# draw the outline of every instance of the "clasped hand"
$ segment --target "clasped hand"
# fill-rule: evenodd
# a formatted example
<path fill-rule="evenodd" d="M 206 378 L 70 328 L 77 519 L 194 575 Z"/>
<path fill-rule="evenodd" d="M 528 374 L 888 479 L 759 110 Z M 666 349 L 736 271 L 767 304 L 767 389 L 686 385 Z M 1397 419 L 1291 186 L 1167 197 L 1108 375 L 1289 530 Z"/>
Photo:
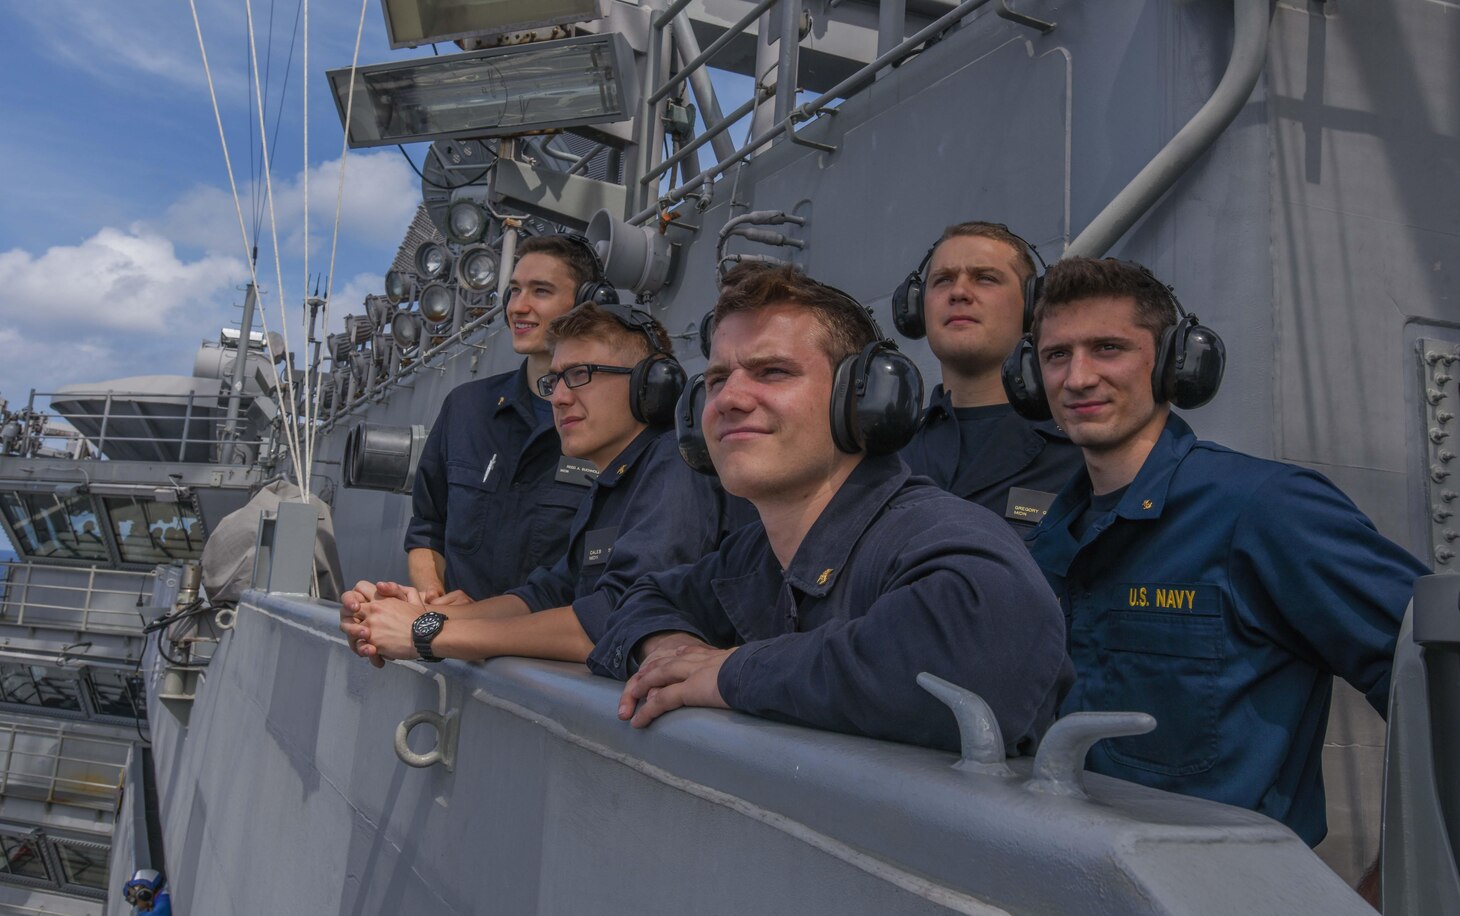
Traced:
<path fill-rule="evenodd" d="M 372 583 L 363 580 L 341 597 L 340 630 L 346 635 L 351 651 L 370 660 L 375 667 L 383 667 L 386 660 L 419 658 L 412 639 L 411 624 L 424 611 L 470 602 L 469 597 L 459 590 L 443 595 L 434 589 L 421 592 L 414 588 L 391 582 Z"/>
<path fill-rule="evenodd" d="M 685 706 L 728 708 L 718 689 L 718 674 L 725 660 L 735 649 L 717 649 L 687 633 L 674 633 L 652 638 L 653 642 L 646 642 L 647 654 L 639 669 L 627 682 L 620 698 L 618 717 L 622 720 L 629 720 L 634 727 L 642 728 L 664 713 Z"/>

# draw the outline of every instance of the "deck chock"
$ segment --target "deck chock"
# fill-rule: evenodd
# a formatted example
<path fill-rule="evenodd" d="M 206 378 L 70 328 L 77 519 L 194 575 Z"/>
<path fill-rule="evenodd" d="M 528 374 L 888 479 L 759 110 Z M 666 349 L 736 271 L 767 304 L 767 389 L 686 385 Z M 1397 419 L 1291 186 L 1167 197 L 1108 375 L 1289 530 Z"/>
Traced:
<path fill-rule="evenodd" d="M 924 671 L 917 676 L 917 683 L 950 708 L 958 724 L 961 743 L 961 759 L 952 766 L 957 769 L 989 775 L 1002 776 L 1013 775 L 1005 760 L 1005 747 L 1000 727 L 992 710 L 984 700 L 973 692 Z"/>
<path fill-rule="evenodd" d="M 1031 791 L 1077 798 L 1087 797 L 1083 782 L 1084 764 L 1089 749 L 1099 740 L 1147 733 L 1156 727 L 1156 719 L 1149 714 L 1138 712 L 1075 712 L 1057 720 L 1047 732 L 1036 754 L 1032 778 L 1025 784 Z"/>

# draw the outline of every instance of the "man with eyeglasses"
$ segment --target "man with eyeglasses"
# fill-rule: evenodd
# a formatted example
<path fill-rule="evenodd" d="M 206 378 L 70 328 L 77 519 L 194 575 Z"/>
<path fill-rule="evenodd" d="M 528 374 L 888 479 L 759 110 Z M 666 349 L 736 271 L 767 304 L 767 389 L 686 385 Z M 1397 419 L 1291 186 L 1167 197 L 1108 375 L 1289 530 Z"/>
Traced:
<path fill-rule="evenodd" d="M 344 597 L 346 618 L 341 625 L 360 654 L 379 664 L 386 659 L 481 659 L 506 654 L 583 662 L 605 627 L 609 613 L 628 586 L 643 574 L 694 561 L 715 547 L 733 524 L 732 516 L 748 522 L 752 516 L 746 503 L 736 510 L 713 479 L 693 472 L 679 457 L 673 432 L 665 430 L 684 380 L 663 327 L 646 315 L 619 307 L 586 303 L 550 324 L 551 370 L 537 380 L 539 394 L 550 401 L 564 454 L 602 468 L 570 527 L 567 551 L 552 565 L 540 567 L 504 594 L 464 605 L 427 607 L 414 592 L 384 582 L 376 589 L 364 582 Z"/>
<path fill-rule="evenodd" d="M 412 498 L 412 516 L 404 539 L 410 583 L 427 603 L 458 602 L 497 594 L 523 581 L 534 568 L 554 561 L 566 547 L 569 522 L 586 495 L 591 476 L 559 473 L 563 458 L 548 402 L 537 395 L 531 382 L 548 371 L 550 356 L 545 334 L 549 323 L 575 307 L 578 290 L 599 273 L 590 249 L 568 236 L 543 236 L 526 239 L 518 248 L 505 309 L 513 350 L 526 358 L 521 366 L 510 372 L 464 383 L 446 395 L 419 460 Z"/>

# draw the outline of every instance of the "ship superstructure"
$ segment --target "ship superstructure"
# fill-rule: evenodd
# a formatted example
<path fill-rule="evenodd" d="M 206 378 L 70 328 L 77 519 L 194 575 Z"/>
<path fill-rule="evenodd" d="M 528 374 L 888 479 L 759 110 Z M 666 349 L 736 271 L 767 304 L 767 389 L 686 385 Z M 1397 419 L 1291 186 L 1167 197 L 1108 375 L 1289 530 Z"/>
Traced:
<path fill-rule="evenodd" d="M 345 580 L 399 578 L 413 456 L 443 397 L 457 384 L 516 365 L 499 315 L 518 240 L 564 229 L 587 234 L 613 283 L 665 323 L 692 372 L 704 313 L 721 271 L 746 260 L 792 262 L 858 296 L 886 322 L 889 296 L 945 224 L 976 216 L 1010 223 L 1051 261 L 1064 254 L 1115 255 L 1145 262 L 1226 338 L 1231 361 L 1221 396 L 1190 418 L 1202 437 L 1323 470 L 1392 538 L 1447 572 L 1456 560 L 1449 484 L 1460 316 L 1452 291 L 1460 259 L 1459 21 L 1452 4 L 1161 0 L 1122 4 L 1033 0 L 672 0 L 456 4 L 390 0 L 382 4 L 394 47 L 457 40 L 461 52 L 329 72 L 345 133 L 354 147 L 426 141 L 421 207 L 380 286 L 306 364 L 231 371 L 251 325 L 199 357 L 193 380 L 70 389 L 51 399 L 78 433 L 44 442 L 49 422 L 31 407 L 6 416 L 0 490 L 7 532 L 23 553 L 7 588 L 31 577 L 114 611 L 112 643 L 76 596 L 52 640 L 92 641 L 81 660 L 52 654 L 51 677 L 84 686 L 139 667 L 148 713 L 92 726 L 147 732 L 158 804 L 134 787 L 123 799 L 110 875 L 164 860 L 176 895 L 193 912 L 508 912 L 742 912 L 748 909 L 851 912 L 1361 912 L 1362 903 L 1289 832 L 1255 815 L 1079 774 L 1086 742 L 1144 725 L 1129 718 L 1065 727 L 1036 760 L 988 760 L 969 739 L 962 758 L 705 712 L 684 713 L 637 734 L 612 718 L 609 684 L 563 666 L 519 660 L 369 669 L 333 633 L 334 609 L 307 598 L 315 511 L 298 505 L 261 525 L 261 563 L 237 612 L 217 619 L 194 602 L 196 540 L 265 479 L 289 476 L 288 427 L 316 458 L 299 466 L 310 490 L 330 506 Z M 1452 742 L 1431 728 L 1455 707 L 1453 596 L 1435 593 L 1402 641 L 1402 758 L 1391 749 L 1386 839 L 1409 854 L 1386 863 L 1387 907 L 1444 912 L 1460 871 L 1444 833 L 1456 819 Z M 1385 752 L 1383 723 L 1340 684 L 1329 731 L 1330 839 L 1319 853 L 1350 882 L 1375 855 Z M 36 845 L 54 864 L 76 835 L 59 819 Z M 133 581 L 146 594 L 136 626 L 121 604 Z M 141 620 L 186 620 L 146 643 Z M 750 78 L 742 98 L 708 67 Z M 906 346 L 931 379 L 937 366 L 923 344 Z"/>

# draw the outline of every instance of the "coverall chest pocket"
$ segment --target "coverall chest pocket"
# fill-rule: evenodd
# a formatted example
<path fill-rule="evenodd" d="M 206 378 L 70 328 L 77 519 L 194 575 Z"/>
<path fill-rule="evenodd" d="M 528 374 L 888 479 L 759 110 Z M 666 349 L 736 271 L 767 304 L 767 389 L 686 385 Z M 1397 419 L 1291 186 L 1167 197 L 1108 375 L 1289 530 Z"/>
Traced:
<path fill-rule="evenodd" d="M 1101 745 L 1112 760 L 1134 768 L 1170 776 L 1186 776 L 1207 771 L 1216 763 L 1219 748 L 1221 699 L 1219 691 L 1225 655 L 1225 644 L 1220 592 L 1212 586 L 1174 586 L 1182 590 L 1182 610 L 1139 610 L 1123 607 L 1107 610 L 1099 623 L 1097 641 L 1106 651 L 1099 667 L 1099 709 L 1144 711 L 1156 717 L 1157 727 L 1147 734 L 1108 740 Z M 1189 597 L 1205 594 L 1202 610 L 1193 609 Z"/>
<path fill-rule="evenodd" d="M 471 554 L 478 550 L 482 543 L 485 529 L 494 524 L 493 512 L 501 471 L 500 467 L 485 469 L 465 464 L 449 463 L 447 467 L 448 492 L 445 537 L 448 548 L 454 553 Z"/>
<path fill-rule="evenodd" d="M 580 505 L 589 493 L 589 488 L 567 483 L 551 482 L 522 494 L 524 499 L 521 509 L 528 515 L 525 553 L 531 564 L 528 569 L 541 565 L 550 565 L 563 555 L 568 546 L 570 528 Z"/>

